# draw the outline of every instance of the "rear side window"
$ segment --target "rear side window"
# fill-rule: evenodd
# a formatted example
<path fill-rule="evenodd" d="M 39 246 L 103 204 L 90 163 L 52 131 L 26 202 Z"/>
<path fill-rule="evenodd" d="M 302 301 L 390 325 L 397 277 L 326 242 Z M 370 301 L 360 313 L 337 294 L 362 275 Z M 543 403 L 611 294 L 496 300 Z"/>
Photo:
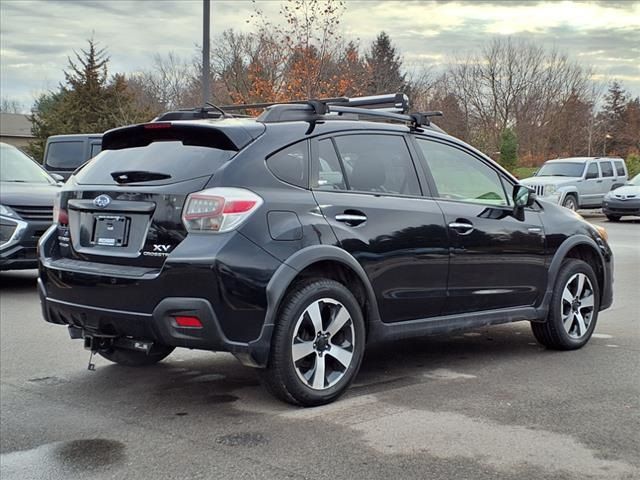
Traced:
<path fill-rule="evenodd" d="M 616 167 L 617 175 L 620 176 L 625 176 L 626 174 L 623 161 L 615 161 L 614 163 Z"/>
<path fill-rule="evenodd" d="M 318 159 L 317 174 L 314 179 L 313 187 L 322 190 L 347 190 L 344 174 L 333 143 L 332 139 L 325 139 L 318 142 Z"/>
<path fill-rule="evenodd" d="M 274 154 L 267 159 L 267 166 L 272 173 L 279 179 L 287 183 L 295 185 L 304 188 L 308 188 L 308 145 L 306 141 L 303 141 L 288 147 Z"/>
<path fill-rule="evenodd" d="M 417 175 L 407 146 L 403 137 L 391 135 L 375 135 L 364 134 L 335 137 L 335 142 L 343 167 L 349 189 L 357 191 L 409 195 L 421 195 Z"/>
<path fill-rule="evenodd" d="M 600 162 L 600 166 L 603 178 L 604 177 L 610 177 L 614 176 L 613 171 L 613 169 L 610 161 L 602 161 L 604 162 Z"/>
<path fill-rule="evenodd" d="M 118 184 L 112 174 L 117 173 L 125 174 L 130 171 L 131 178 L 141 178 L 145 185 L 168 184 L 199 177 L 210 176 L 227 161 L 234 156 L 236 152 L 201 146 L 184 145 L 178 141 L 163 141 L 152 143 L 146 146 L 113 150 L 104 150 L 82 168 L 76 175 L 76 180 L 81 184 Z M 132 172 L 142 172 L 134 177 Z"/>
<path fill-rule="evenodd" d="M 65 141 L 61 142 L 51 142 L 48 147 L 45 163 L 48 166 L 52 168 L 64 170 L 74 170 L 85 161 L 84 154 L 84 142 L 80 141 Z"/>

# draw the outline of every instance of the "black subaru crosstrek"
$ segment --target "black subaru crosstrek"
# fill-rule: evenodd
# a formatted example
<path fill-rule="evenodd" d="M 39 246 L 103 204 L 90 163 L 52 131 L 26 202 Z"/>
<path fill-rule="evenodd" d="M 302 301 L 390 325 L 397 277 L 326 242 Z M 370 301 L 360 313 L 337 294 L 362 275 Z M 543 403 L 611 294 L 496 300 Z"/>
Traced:
<path fill-rule="evenodd" d="M 612 304 L 612 255 L 604 229 L 591 225 L 571 210 L 536 199 L 534 193 L 486 156 L 431 124 L 429 114 L 403 114 L 371 109 L 377 98 L 271 105 L 259 117 L 176 120 L 190 115 L 165 116 L 154 122 L 111 130 L 104 135 L 101 153 L 74 173 L 63 189 L 55 207 L 55 224 L 41 240 L 39 290 L 46 321 L 68 326 L 71 338 L 83 338 L 85 347 L 120 365 L 135 366 L 155 364 L 177 347 L 230 352 L 246 365 L 260 368 L 268 390 L 286 402 L 310 406 L 331 402 L 345 391 L 356 375 L 368 343 L 517 321 L 530 321 L 535 339 L 549 348 L 567 350 L 583 347 L 592 335 L 599 312 Z M 384 122 L 363 120 L 380 116 Z"/>

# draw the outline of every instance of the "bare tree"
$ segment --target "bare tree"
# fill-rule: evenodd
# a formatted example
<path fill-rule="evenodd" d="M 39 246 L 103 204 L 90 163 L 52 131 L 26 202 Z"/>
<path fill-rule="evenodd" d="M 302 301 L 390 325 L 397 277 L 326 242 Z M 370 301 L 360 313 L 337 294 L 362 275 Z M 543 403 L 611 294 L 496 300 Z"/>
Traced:
<path fill-rule="evenodd" d="M 195 74 L 193 65 L 173 52 L 169 52 L 165 57 L 157 53 L 153 58 L 153 64 L 150 69 L 130 77 L 129 82 L 130 89 L 134 94 L 137 101 L 155 111 L 168 110 L 191 106 L 187 101 L 190 96 L 192 86 L 191 79 Z"/>
<path fill-rule="evenodd" d="M 23 104 L 18 101 L 14 99 L 10 99 L 7 97 L 2 97 L 0 101 L 0 112 L 5 113 L 12 113 L 16 114 L 24 112 Z"/>

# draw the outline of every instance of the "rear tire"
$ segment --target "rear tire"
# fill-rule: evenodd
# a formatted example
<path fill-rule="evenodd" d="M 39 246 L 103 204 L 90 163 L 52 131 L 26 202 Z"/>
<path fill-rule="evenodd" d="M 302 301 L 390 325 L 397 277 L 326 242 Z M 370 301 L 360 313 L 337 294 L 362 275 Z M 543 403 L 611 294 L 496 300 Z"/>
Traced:
<path fill-rule="evenodd" d="M 606 215 L 607 219 L 612 222 L 616 222 L 620 221 L 621 216 L 615 215 Z"/>
<path fill-rule="evenodd" d="M 596 326 L 599 308 L 599 288 L 595 274 L 591 266 L 582 260 L 574 259 L 566 259 L 558 274 L 554 288 L 547 319 L 545 323 L 532 322 L 531 327 L 534 335 L 538 342 L 550 349 L 563 350 L 571 350 L 580 348 L 588 342 Z"/>
<path fill-rule="evenodd" d="M 126 349 L 117 348 L 113 348 L 105 350 L 99 350 L 98 352 L 101 356 L 110 361 L 123 366 L 132 367 L 138 367 L 154 365 L 162 360 L 172 353 L 174 347 L 159 345 L 154 345 L 148 355 L 144 352 Z"/>
<path fill-rule="evenodd" d="M 262 373 L 262 380 L 267 390 L 278 398 L 286 402 L 307 407 L 330 403 L 344 393 L 355 377 L 360 367 L 365 347 L 365 327 L 361 309 L 354 295 L 342 283 L 326 279 L 315 279 L 296 285 L 286 296 L 280 309 L 272 341 L 268 366 Z"/>
<path fill-rule="evenodd" d="M 562 206 L 571 210 L 576 211 L 578 208 L 578 203 L 576 197 L 572 194 L 568 194 L 565 198 L 562 204 Z"/>

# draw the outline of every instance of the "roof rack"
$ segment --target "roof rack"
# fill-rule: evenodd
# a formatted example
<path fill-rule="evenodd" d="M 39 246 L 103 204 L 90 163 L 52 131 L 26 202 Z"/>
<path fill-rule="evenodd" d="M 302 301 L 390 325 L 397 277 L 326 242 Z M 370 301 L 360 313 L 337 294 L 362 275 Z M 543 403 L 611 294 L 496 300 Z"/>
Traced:
<path fill-rule="evenodd" d="M 424 126 L 431 126 L 431 117 L 444 115 L 439 111 L 409 113 L 409 100 L 406 94 L 399 93 L 349 98 L 341 97 L 283 102 L 242 104 L 218 106 L 209 103 L 202 108 L 187 109 L 163 113 L 152 121 L 188 120 L 193 119 L 217 119 L 244 115 L 231 114 L 227 112 L 235 111 L 265 109 L 263 113 L 258 116 L 257 120 L 266 123 L 272 123 L 288 121 L 307 121 L 311 122 L 339 117 L 345 114 L 352 114 L 408 123 L 414 129 Z"/>

